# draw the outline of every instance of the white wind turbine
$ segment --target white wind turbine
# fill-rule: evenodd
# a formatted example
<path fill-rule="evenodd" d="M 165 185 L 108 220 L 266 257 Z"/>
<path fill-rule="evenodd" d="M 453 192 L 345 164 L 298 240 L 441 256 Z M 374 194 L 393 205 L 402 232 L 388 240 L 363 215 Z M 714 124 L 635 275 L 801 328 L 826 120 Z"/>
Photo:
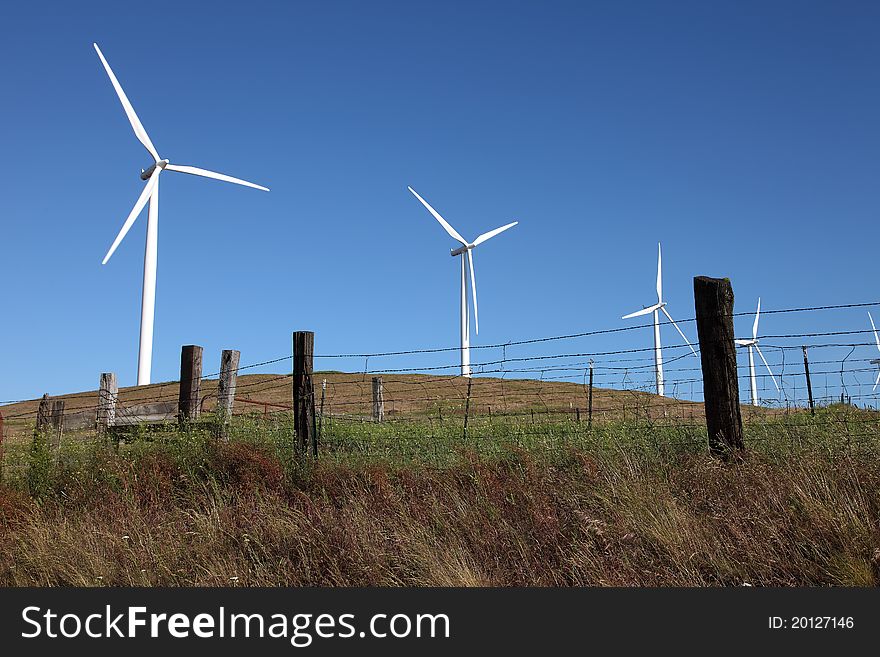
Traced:
<path fill-rule="evenodd" d="M 869 319 L 871 323 L 873 332 L 877 346 L 878 350 L 880 350 L 880 336 L 879 336 L 873 319 L 869 311 L 868 313 Z M 879 371 L 873 387 L 872 392 L 876 391 L 877 388 L 880 383 L 880 371 Z M 880 359 L 872 359 L 870 362 L 880 367 Z"/>
<path fill-rule="evenodd" d="M 156 281 L 158 224 L 158 181 L 160 173 L 165 170 L 181 172 L 238 184 L 266 191 L 268 188 L 226 175 L 191 166 L 171 164 L 168 159 L 161 159 L 120 84 L 96 42 L 94 47 L 107 73 L 138 139 L 155 161 L 149 168 L 141 172 L 141 179 L 147 181 L 138 199 L 102 262 L 107 263 L 149 200 L 149 206 L 144 266 L 138 366 L 138 385 L 150 384 Z"/>
<path fill-rule="evenodd" d="M 767 370 L 777 390 L 780 391 L 779 385 L 776 380 L 768 363 L 758 345 L 759 340 L 757 336 L 761 304 L 759 296 L 751 339 L 736 339 L 735 344 L 749 348 L 748 349 L 749 367 L 751 402 L 753 406 L 758 406 L 760 402 L 757 387 L 753 349 L 757 351 Z"/>
<path fill-rule="evenodd" d="M 470 343 L 469 326 L 469 305 L 467 293 L 467 275 L 469 270 L 472 293 L 476 333 L 479 329 L 477 306 L 477 297 L 474 272 L 473 256 L 472 252 L 475 247 L 495 236 L 517 225 L 516 221 L 480 235 L 471 243 L 466 240 L 430 205 L 411 187 L 407 188 L 437 220 L 450 236 L 463 246 L 451 251 L 451 256 L 461 256 L 460 316 L 461 320 L 461 376 L 471 377 L 470 356 L 469 347 Z"/>
<path fill-rule="evenodd" d="M 666 308 L 667 303 L 663 301 L 662 288 L 662 258 L 660 245 L 658 242 L 658 257 L 656 290 L 658 303 L 621 317 L 627 319 L 653 313 L 654 345 L 656 391 L 659 396 L 664 396 L 664 386 L 662 352 L 660 333 L 659 312 L 662 311 L 676 329 L 695 355 L 695 350 Z"/>

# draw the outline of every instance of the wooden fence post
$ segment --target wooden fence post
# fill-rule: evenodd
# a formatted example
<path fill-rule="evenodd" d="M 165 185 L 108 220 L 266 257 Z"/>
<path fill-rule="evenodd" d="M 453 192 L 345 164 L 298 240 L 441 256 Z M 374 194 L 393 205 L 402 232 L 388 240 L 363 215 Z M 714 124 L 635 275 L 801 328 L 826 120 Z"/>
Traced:
<path fill-rule="evenodd" d="M 51 425 L 51 403 L 48 394 L 44 394 L 40 401 L 37 413 L 35 432 L 39 434 L 45 431 Z"/>
<path fill-rule="evenodd" d="M 220 374 L 218 384 L 217 418 L 218 422 L 218 437 L 228 442 L 228 427 L 233 413 L 237 379 L 240 357 L 240 352 L 236 350 L 223 350 L 221 356 Z"/>
<path fill-rule="evenodd" d="M 202 347 L 194 345 L 184 345 L 181 351 L 181 358 L 178 407 L 179 416 L 179 422 L 182 426 L 189 422 L 198 420 L 200 412 L 200 385 L 202 369 L 202 359 L 203 351 Z"/>
<path fill-rule="evenodd" d="M 50 442 L 50 449 L 57 454 L 59 452 L 63 433 L 63 426 L 65 401 L 60 399 L 52 400 L 50 415 L 51 413 L 51 421 L 52 432 Z"/>
<path fill-rule="evenodd" d="M 314 333 L 309 331 L 299 331 L 293 333 L 293 398 L 295 439 L 302 455 L 307 454 L 310 446 L 314 457 L 317 457 L 317 437 L 314 390 L 313 383 Z"/>
<path fill-rule="evenodd" d="M 384 391 L 381 377 L 372 377 L 372 417 L 374 421 L 379 423 L 383 422 L 385 413 L 384 406 Z"/>
<path fill-rule="evenodd" d="M 63 428 L 64 400 L 53 400 L 49 398 L 48 394 L 44 394 L 40 401 L 37 414 L 34 440 L 46 440 L 46 446 L 51 451 L 57 451 L 60 446 Z"/>
<path fill-rule="evenodd" d="M 118 387 L 117 378 L 115 373 L 101 373 L 98 401 L 98 406 L 96 416 L 96 425 L 98 433 L 102 435 L 106 434 L 110 428 L 114 425 L 116 413 L 116 405 L 118 397 Z"/>
<path fill-rule="evenodd" d="M 738 377 L 734 337 L 733 316 L 734 296 L 730 280 L 699 276 L 694 278 L 695 311 L 703 377 L 704 402 L 710 453 L 728 458 L 734 450 L 744 450 L 742 421 L 739 397 Z"/>
<path fill-rule="evenodd" d="M 804 363 L 804 367 L 808 397 L 811 415 L 815 415 L 814 399 L 812 390 L 810 372 L 807 350 L 807 346 L 802 346 Z"/>

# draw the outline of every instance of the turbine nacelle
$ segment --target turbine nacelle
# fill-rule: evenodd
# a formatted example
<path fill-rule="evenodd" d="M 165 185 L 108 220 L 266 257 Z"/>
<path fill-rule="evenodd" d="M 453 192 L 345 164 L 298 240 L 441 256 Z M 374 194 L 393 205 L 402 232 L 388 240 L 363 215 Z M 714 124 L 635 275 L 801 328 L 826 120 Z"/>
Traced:
<path fill-rule="evenodd" d="M 475 248 L 476 244 L 469 244 L 463 246 L 456 249 L 451 250 L 450 255 L 454 257 L 462 254 L 466 252 Z"/>
<path fill-rule="evenodd" d="M 140 176 L 143 181 L 148 180 L 153 173 L 157 167 L 161 169 L 165 169 L 170 162 L 168 159 L 164 159 L 155 163 L 146 169 L 142 169 Z"/>

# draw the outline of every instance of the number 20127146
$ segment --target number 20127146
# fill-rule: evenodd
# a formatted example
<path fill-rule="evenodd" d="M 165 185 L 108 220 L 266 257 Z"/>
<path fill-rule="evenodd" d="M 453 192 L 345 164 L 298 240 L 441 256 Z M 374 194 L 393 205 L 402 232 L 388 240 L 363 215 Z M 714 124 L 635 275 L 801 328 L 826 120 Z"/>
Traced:
<path fill-rule="evenodd" d="M 768 627 L 771 629 L 852 629 L 854 626 L 854 619 L 850 616 L 845 617 L 827 616 L 794 616 L 787 618 L 776 616 L 772 616 L 768 618 Z"/>

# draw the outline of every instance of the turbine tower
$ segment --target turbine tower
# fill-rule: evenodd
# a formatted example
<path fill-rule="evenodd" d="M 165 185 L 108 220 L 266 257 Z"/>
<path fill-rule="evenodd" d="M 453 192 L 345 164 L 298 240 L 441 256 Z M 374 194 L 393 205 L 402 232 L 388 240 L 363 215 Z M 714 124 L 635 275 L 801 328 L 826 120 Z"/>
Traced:
<path fill-rule="evenodd" d="M 757 336 L 761 304 L 759 296 L 758 300 L 756 313 L 753 325 L 752 339 L 738 339 L 734 341 L 738 345 L 748 347 L 749 371 L 750 380 L 751 402 L 753 406 L 758 406 L 760 402 L 756 382 L 756 376 L 753 350 L 757 351 L 767 370 L 777 390 L 781 391 L 768 363 L 758 345 L 759 340 Z"/>
<path fill-rule="evenodd" d="M 130 229 L 148 201 L 149 205 L 143 279 L 139 350 L 137 385 L 150 384 L 155 301 L 158 237 L 158 179 L 163 170 L 167 170 L 205 177 L 242 185 L 265 191 L 270 191 L 265 187 L 226 175 L 191 166 L 171 164 L 169 160 L 160 157 L 111 68 L 96 42 L 94 47 L 107 73 L 137 138 L 147 150 L 155 162 L 140 173 L 141 177 L 146 183 L 138 199 L 102 262 L 106 264 Z"/>
<path fill-rule="evenodd" d="M 449 235 L 462 245 L 458 248 L 451 250 L 451 257 L 461 256 L 460 307 L 461 337 L 461 375 L 465 377 L 471 377 L 470 361 L 469 306 L 467 291 L 467 279 L 469 271 L 473 301 L 476 334 L 479 330 L 477 304 L 477 298 L 472 250 L 477 246 L 516 225 L 517 221 L 510 223 L 478 236 L 473 242 L 468 242 L 430 205 L 411 187 L 407 188 L 437 220 Z"/>
<path fill-rule="evenodd" d="M 664 396 L 664 386 L 662 352 L 660 333 L 659 312 L 663 312 L 696 356 L 695 350 L 666 308 L 667 303 L 663 301 L 662 288 L 662 258 L 660 245 L 658 242 L 658 258 L 656 287 L 657 297 L 657 303 L 622 317 L 623 320 L 653 313 L 655 371 L 656 389 L 657 395 Z"/>
<path fill-rule="evenodd" d="M 869 321 L 870 320 L 878 351 L 880 351 L 880 335 L 879 337 L 873 318 L 868 310 Z M 872 392 L 876 391 L 879 384 L 880 386 L 880 371 L 879 371 L 873 387 Z M 880 359 L 873 359 L 869 362 L 876 365 L 880 368 Z"/>

